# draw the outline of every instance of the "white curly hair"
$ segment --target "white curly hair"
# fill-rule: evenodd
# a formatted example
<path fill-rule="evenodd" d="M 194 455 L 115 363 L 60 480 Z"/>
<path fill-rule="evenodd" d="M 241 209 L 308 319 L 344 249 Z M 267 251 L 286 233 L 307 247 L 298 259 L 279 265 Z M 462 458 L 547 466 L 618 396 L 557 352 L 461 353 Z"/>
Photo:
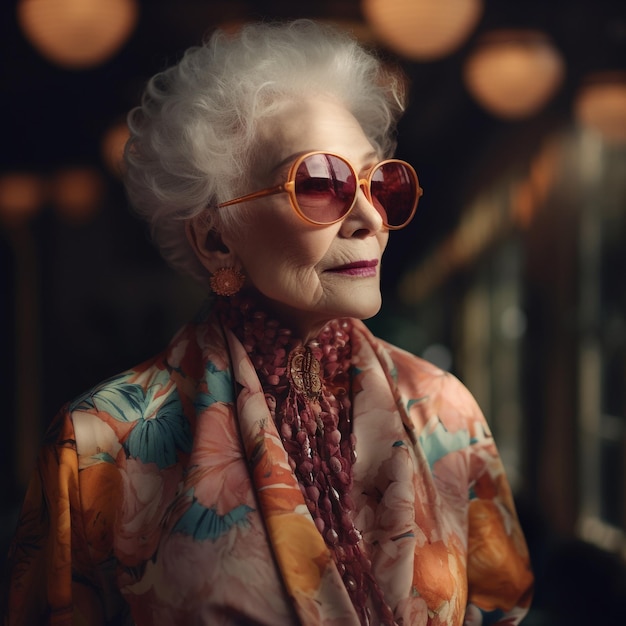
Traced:
<path fill-rule="evenodd" d="M 235 227 L 242 216 L 238 210 L 218 211 L 217 204 L 248 191 L 258 123 L 276 110 L 286 98 L 325 94 L 338 100 L 355 116 L 369 140 L 382 156 L 390 156 L 395 148 L 395 126 L 405 106 L 404 82 L 399 74 L 343 31 L 308 20 L 297 20 L 289 23 L 253 23 L 246 25 L 235 35 L 219 30 L 215 31 L 203 45 L 190 48 L 178 63 L 153 77 L 148 83 L 141 102 L 128 116 L 130 135 L 125 151 L 125 185 L 131 203 L 138 214 L 148 222 L 153 240 L 166 262 L 204 282 L 208 276 L 188 243 L 185 232 L 185 221 L 204 212 L 211 226 L 217 230 Z"/>

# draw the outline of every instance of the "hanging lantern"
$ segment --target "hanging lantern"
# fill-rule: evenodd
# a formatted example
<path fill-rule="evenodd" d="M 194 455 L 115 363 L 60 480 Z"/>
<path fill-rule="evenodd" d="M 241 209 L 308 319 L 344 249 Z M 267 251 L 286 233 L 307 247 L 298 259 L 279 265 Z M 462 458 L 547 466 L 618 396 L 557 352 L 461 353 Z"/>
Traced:
<path fill-rule="evenodd" d="M 17 7 L 17 20 L 24 34 L 36 49 L 50 61 L 61 66 L 76 69 L 97 65 L 105 61 L 118 51 L 129 36 L 135 26 L 138 16 L 138 6 L 136 0 L 19 0 Z"/>
<path fill-rule="evenodd" d="M 51 199 L 58 214 L 67 220 L 74 223 L 85 222 L 95 215 L 101 204 L 105 186 L 101 176 L 97 170 L 87 167 L 77 167 L 63 170 L 57 173 L 51 182 L 50 189 Z"/>
<path fill-rule="evenodd" d="M 554 94 L 562 82 L 564 74 L 564 63 L 560 54 L 553 46 L 548 37 L 541 32 L 526 30 L 502 30 L 488 33 L 481 38 L 467 60 L 464 67 L 464 78 L 467 88 L 477 101 L 489 112 L 499 117 L 510 119 L 518 119 L 530 116 L 542 108 Z"/>
<path fill-rule="evenodd" d="M 21 223 L 33 216 L 40 210 L 44 203 L 44 183 L 40 177 L 34 174 L 26 172 L 9 172 L 0 176 L 0 221 L 11 224 Z"/>
<path fill-rule="evenodd" d="M 362 10 L 374 33 L 380 41 L 399 54 L 409 59 L 428 61 L 443 57 L 454 51 L 464 42 L 476 25 L 483 11 L 483 0 L 362 0 Z"/>
<path fill-rule="evenodd" d="M 592 74 L 586 79 L 578 93 L 574 105 L 574 113 L 576 120 L 581 126 L 597 133 L 607 142 L 616 145 L 626 145 L 626 72 L 620 71 L 607 72 Z"/>

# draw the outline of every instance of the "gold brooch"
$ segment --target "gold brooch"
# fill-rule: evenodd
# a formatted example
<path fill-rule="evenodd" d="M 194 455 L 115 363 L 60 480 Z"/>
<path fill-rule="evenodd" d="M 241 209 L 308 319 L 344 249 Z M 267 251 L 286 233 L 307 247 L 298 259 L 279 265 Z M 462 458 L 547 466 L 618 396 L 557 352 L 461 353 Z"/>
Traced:
<path fill-rule="evenodd" d="M 320 363 L 315 357 L 310 348 L 300 346 L 292 351 L 289 356 L 288 367 L 289 378 L 295 390 L 304 394 L 309 400 L 314 400 L 318 398 L 320 394 L 322 386 L 320 375 Z"/>

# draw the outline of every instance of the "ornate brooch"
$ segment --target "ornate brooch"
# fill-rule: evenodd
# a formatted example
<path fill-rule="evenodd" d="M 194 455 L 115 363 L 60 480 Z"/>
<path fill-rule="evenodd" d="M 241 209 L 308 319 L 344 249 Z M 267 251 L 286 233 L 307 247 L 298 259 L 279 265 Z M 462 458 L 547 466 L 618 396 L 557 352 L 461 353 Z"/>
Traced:
<path fill-rule="evenodd" d="M 322 388 L 320 373 L 320 364 L 309 347 L 300 346 L 291 351 L 288 362 L 288 371 L 290 382 L 296 391 L 303 394 L 310 400 L 318 399 Z"/>

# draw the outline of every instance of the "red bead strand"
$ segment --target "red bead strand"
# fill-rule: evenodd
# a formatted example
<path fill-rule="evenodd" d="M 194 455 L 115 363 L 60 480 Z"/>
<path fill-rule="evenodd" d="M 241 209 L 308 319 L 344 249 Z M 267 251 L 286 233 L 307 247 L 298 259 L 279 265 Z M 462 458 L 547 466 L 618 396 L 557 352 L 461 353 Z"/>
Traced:
<path fill-rule="evenodd" d="M 371 564 L 365 553 L 361 535 L 353 522 L 354 504 L 350 495 L 353 482 L 352 465 L 356 461 L 355 438 L 352 432 L 350 391 L 351 325 L 349 319 L 334 320 L 324 327 L 316 339 L 305 346 L 291 332 L 254 305 L 254 301 L 243 297 L 234 297 L 219 303 L 222 320 L 240 339 L 251 359 L 263 388 L 268 407 L 274 419 L 309 510 L 334 559 L 363 626 L 371 625 L 371 612 L 367 605 L 370 598 L 378 614 L 379 623 L 388 626 L 396 624 L 391 610 L 384 600 L 383 593 L 371 572 Z M 312 371 L 294 370 L 291 361 L 295 353 L 299 357 L 297 365 L 310 363 Z M 315 384 L 317 362 L 321 387 Z"/>

